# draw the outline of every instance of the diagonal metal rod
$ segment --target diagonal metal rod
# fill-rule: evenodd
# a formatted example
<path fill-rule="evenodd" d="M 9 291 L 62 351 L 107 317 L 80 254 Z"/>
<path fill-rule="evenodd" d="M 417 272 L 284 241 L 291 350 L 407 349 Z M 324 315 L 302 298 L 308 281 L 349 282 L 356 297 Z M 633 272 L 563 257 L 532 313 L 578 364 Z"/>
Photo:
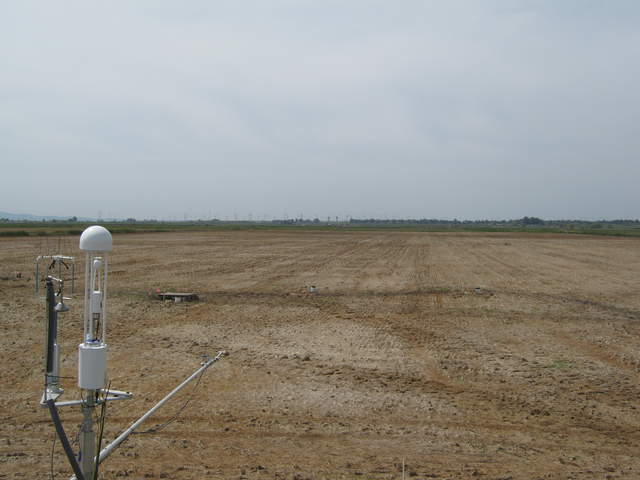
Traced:
<path fill-rule="evenodd" d="M 215 362 L 219 360 L 227 352 L 221 351 L 217 353 L 216 357 L 212 358 L 207 361 L 191 375 L 175 388 L 146 413 L 130 426 L 111 443 L 102 450 L 99 455 L 98 463 L 100 463 L 141 424 L 157 410 L 163 406 L 167 401 L 183 388 L 199 374 L 205 370 Z"/>
<path fill-rule="evenodd" d="M 139 426 L 156 411 L 161 407 L 172 397 L 202 372 L 225 355 L 227 354 L 224 350 L 217 353 L 216 357 L 210 359 L 203 363 L 202 366 L 175 388 L 147 412 L 124 431 L 111 443 L 100 452 L 96 459 L 98 464 L 100 463 L 132 433 Z M 69 480 L 76 480 L 76 476 L 72 476 Z"/>

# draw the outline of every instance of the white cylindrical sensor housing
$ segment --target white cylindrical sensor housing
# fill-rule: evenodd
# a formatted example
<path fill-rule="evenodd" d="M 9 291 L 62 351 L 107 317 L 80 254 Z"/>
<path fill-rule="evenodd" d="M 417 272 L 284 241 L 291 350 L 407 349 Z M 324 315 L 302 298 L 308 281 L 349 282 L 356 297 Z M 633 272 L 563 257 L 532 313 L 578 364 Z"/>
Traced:
<path fill-rule="evenodd" d="M 78 382 L 78 385 L 81 389 L 94 390 L 105 388 L 106 384 L 106 373 L 107 345 L 102 343 L 93 345 L 91 342 L 79 344 Z"/>
<path fill-rule="evenodd" d="M 102 313 L 102 295 L 100 291 L 93 291 L 91 295 L 91 313 L 93 314 L 98 313 Z"/>

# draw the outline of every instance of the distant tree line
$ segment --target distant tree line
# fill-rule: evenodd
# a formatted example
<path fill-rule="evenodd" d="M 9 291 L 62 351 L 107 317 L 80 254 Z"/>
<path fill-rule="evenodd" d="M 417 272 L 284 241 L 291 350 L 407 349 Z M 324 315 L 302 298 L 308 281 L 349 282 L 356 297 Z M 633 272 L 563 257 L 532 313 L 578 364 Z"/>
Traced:
<path fill-rule="evenodd" d="M 532 216 L 526 216 L 519 219 L 500 219 L 462 220 L 434 219 L 424 218 L 420 219 L 410 218 L 405 219 L 351 218 L 348 223 L 358 225 L 412 225 L 455 226 L 501 226 L 505 227 L 528 226 L 545 226 L 564 227 L 572 225 L 575 226 L 589 226 L 597 228 L 606 225 L 636 227 L 640 227 L 640 220 L 636 219 L 599 220 L 595 221 L 587 220 L 544 220 L 540 218 Z"/>
<path fill-rule="evenodd" d="M 61 220 L 52 219 L 37 221 L 42 223 L 71 224 L 79 223 L 84 224 L 99 222 L 114 224 L 154 224 L 163 225 L 174 224 L 197 225 L 236 224 L 243 225 L 262 224 L 302 226 L 307 225 L 346 225 L 369 226 L 390 226 L 397 225 L 408 226 L 415 225 L 473 227 L 534 227 L 581 228 L 610 228 L 617 227 L 640 228 L 640 219 L 589 220 L 546 220 L 533 216 L 527 216 L 517 219 L 491 219 L 469 220 L 425 218 L 395 218 L 389 219 L 373 218 L 347 218 L 329 217 L 323 220 L 316 218 L 308 219 L 302 218 L 263 220 L 223 220 L 215 218 L 205 220 L 201 219 L 181 220 L 138 219 L 131 217 L 124 219 L 110 219 L 94 220 L 80 219 L 74 216 Z M 19 219 L 0 218 L 0 223 L 26 224 L 35 222 L 29 220 Z"/>

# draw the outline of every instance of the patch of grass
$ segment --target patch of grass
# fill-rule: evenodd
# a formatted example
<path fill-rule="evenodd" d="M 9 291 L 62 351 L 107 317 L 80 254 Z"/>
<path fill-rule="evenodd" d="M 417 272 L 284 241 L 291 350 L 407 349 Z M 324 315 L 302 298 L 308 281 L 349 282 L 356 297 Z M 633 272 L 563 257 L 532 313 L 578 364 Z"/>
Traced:
<path fill-rule="evenodd" d="M 546 368 L 561 370 L 566 370 L 574 367 L 574 363 L 570 361 L 566 360 L 557 360 L 547 365 L 545 365 L 545 369 Z"/>

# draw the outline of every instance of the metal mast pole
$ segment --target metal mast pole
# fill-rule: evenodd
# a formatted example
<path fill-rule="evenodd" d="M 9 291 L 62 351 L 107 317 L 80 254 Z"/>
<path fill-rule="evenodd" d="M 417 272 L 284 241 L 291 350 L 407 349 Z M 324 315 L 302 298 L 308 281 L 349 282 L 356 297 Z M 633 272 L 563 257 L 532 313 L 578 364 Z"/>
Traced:
<path fill-rule="evenodd" d="M 58 393 L 59 385 L 58 373 L 56 369 L 57 325 L 57 313 L 55 310 L 55 299 L 53 287 L 53 280 L 47 276 L 46 283 L 47 321 L 46 330 L 46 346 L 45 369 L 45 395 L 49 392 Z"/>
<path fill-rule="evenodd" d="M 89 390 L 87 397 L 82 406 L 83 420 L 80 433 L 80 448 L 81 456 L 80 460 L 82 473 L 85 479 L 93 479 L 96 466 L 95 458 L 96 452 L 96 441 L 94 427 L 93 417 L 95 406 L 96 390 Z"/>

